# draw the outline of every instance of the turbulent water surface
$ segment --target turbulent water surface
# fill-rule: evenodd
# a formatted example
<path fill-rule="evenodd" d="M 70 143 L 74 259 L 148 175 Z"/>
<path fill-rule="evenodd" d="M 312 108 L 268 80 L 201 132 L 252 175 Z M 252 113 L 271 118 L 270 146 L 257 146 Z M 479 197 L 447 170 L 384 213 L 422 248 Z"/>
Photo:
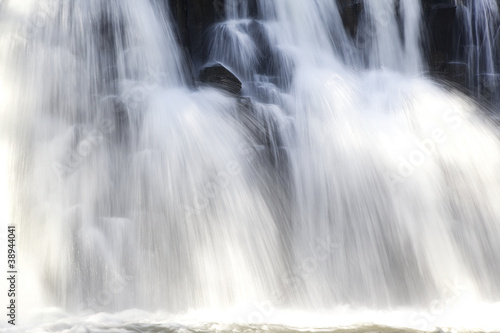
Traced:
<path fill-rule="evenodd" d="M 500 141 L 494 103 L 487 108 L 452 88 L 428 78 L 422 47 L 425 43 L 421 4 L 414 0 L 366 0 L 354 35 L 343 28 L 339 7 L 331 0 L 258 0 L 258 14 L 251 16 L 246 0 L 226 2 L 227 19 L 210 28 L 206 47 L 209 62 L 221 62 L 243 81 L 243 98 L 191 81 L 163 0 L 6 0 L 0 6 L 0 218 L 18 229 L 19 268 L 18 325 L 5 328 L 19 332 L 333 332 L 500 331 L 500 176 Z M 473 78 L 488 77 L 489 88 L 495 87 L 499 10 L 494 0 L 463 1 L 456 29 L 471 48 L 457 50 L 457 61 L 467 62 Z"/>

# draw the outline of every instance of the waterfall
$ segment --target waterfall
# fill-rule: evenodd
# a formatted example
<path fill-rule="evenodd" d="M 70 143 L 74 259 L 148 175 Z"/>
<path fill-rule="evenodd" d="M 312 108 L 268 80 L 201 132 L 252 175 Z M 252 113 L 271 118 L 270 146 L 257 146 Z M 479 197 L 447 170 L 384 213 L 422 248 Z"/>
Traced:
<path fill-rule="evenodd" d="M 456 29 L 457 31 L 455 44 L 457 60 L 465 62 L 467 66 L 470 87 L 496 101 L 500 98 L 498 94 L 500 65 L 498 61 L 500 54 L 500 32 L 499 28 L 500 18 L 500 11 L 498 2 L 494 0 L 480 0 L 476 1 L 465 1 L 458 7 Z"/>
<path fill-rule="evenodd" d="M 266 179 L 265 173 L 249 166 L 260 158 L 250 135 L 236 120 L 237 101 L 210 89 L 191 92 L 187 90 L 179 54 L 171 31 L 159 7 L 154 7 L 147 1 L 77 1 L 56 6 L 52 18 L 19 45 L 8 44 L 13 58 L 20 59 L 9 82 L 32 88 L 28 99 L 21 88 L 11 88 L 19 92 L 20 130 L 14 137 L 17 152 L 13 173 L 20 174 L 19 187 L 26 186 L 20 227 L 25 230 L 22 247 L 34 259 L 24 264 L 35 270 L 43 287 L 43 298 L 47 305 L 61 305 L 72 310 L 118 310 L 134 307 L 152 308 L 160 306 L 175 312 L 190 306 L 221 306 L 237 298 L 265 296 L 266 285 L 259 279 L 269 278 L 279 263 L 269 252 L 279 256 L 277 229 L 264 195 L 259 192 L 258 185 Z M 47 3 L 31 2 L 31 7 L 14 4 L 12 10 L 25 10 L 27 18 Z M 117 282 L 126 283 L 126 289 L 109 299 L 107 294 Z M 15 59 L 8 59 L 7 64 L 16 65 Z M 99 301 L 102 292 L 107 301 Z M 221 271 L 225 265 L 232 268 Z"/>
<path fill-rule="evenodd" d="M 395 1 L 365 2 L 365 23 L 374 31 L 360 58 L 369 55 L 365 71 L 355 75 L 346 68 L 341 55 L 334 50 L 335 39 L 328 33 L 329 19 L 339 17 L 337 9 L 328 1 L 309 3 L 293 0 L 285 2 L 275 1 L 276 18 L 263 23 L 273 42 L 293 64 L 293 73 L 289 89 L 282 89 L 281 109 L 286 122 L 279 127 L 290 157 L 296 211 L 292 215 L 292 250 L 297 265 L 314 254 L 316 241 L 324 235 L 339 241 L 341 249 L 331 254 L 329 260 L 314 271 L 303 286 L 291 298 L 298 304 L 333 306 L 341 303 L 390 305 L 427 302 L 454 277 L 460 277 L 465 284 L 485 295 L 499 295 L 494 281 L 499 272 L 494 270 L 498 249 L 494 239 L 498 234 L 497 217 L 499 212 L 494 203 L 498 184 L 494 171 L 500 156 L 492 152 L 490 173 L 485 172 L 483 158 L 465 147 L 498 147 L 497 138 L 490 125 L 481 121 L 474 105 L 459 96 L 449 94 L 430 82 L 412 76 L 419 65 L 419 21 L 411 2 L 401 2 L 404 37 L 399 34 Z M 460 192 L 474 193 L 473 187 L 483 188 L 496 183 L 491 192 L 476 192 L 478 200 L 462 196 Z M 458 190 L 455 176 L 463 180 Z M 292 118 L 292 128 L 285 123 Z M 478 201 L 482 209 L 474 208 Z M 342 41 L 351 48 L 349 40 Z M 467 177 L 474 177 L 470 184 Z M 358 258 L 354 266 L 352 258 Z"/>
<path fill-rule="evenodd" d="M 218 62 L 233 71 L 243 85 L 241 97 L 192 81 L 163 0 L 8 0 L 0 6 L 0 195 L 3 221 L 19 225 L 21 329 L 36 331 L 75 331 L 246 330 L 309 330 L 376 325 L 431 331 L 439 327 L 468 330 L 500 328 L 494 313 L 500 305 L 500 207 L 497 203 L 500 195 L 500 145 L 497 125 L 476 101 L 425 76 L 421 8 L 417 0 L 363 0 L 355 33 L 349 33 L 342 22 L 341 7 L 333 0 L 226 0 L 224 20 L 213 25 L 207 33 L 207 66 Z M 456 53 L 465 56 L 473 76 L 497 77 L 498 6 L 495 1 L 473 1 L 460 7 L 461 43 L 474 46 Z"/>

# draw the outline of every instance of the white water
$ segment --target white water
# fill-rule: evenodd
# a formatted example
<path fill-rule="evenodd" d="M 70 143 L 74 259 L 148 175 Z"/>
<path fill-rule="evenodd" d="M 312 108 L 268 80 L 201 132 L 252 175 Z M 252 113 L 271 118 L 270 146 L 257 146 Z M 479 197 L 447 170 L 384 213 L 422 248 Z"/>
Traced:
<path fill-rule="evenodd" d="M 18 2 L 8 1 L 1 8 L 1 85 L 3 94 L 1 120 L 9 131 L 2 132 L 3 156 L 13 152 L 2 168 L 2 188 L 16 213 L 7 218 L 20 227 L 20 331 L 151 330 L 162 328 L 176 330 L 277 330 L 335 328 L 370 324 L 429 330 L 439 327 L 498 331 L 500 259 L 500 207 L 496 204 L 500 193 L 500 148 L 497 131 L 474 102 L 419 75 L 421 69 L 419 8 L 414 1 L 401 1 L 402 33 L 398 30 L 394 0 L 366 1 L 361 24 L 365 35 L 352 41 L 343 29 L 338 8 L 330 1 L 260 0 L 261 21 L 252 21 L 245 10 L 228 3 L 229 20 L 213 28 L 211 58 L 224 63 L 244 80 L 244 92 L 252 97 L 255 110 L 242 109 L 241 101 L 210 88 L 188 89 L 174 35 L 158 1 L 43 0 Z M 27 35 L 22 31 L 42 9 L 51 20 L 36 21 L 36 29 Z"/>

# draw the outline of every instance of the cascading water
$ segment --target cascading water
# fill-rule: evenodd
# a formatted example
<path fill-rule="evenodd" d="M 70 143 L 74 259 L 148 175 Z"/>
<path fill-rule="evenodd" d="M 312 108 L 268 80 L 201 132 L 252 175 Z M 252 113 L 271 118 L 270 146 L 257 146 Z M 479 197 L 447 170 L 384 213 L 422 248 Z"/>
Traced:
<path fill-rule="evenodd" d="M 242 126 L 237 124 L 234 112 L 236 101 L 211 90 L 190 93 L 185 86 L 174 40 L 162 17 L 148 1 L 79 1 L 60 5 L 56 21 L 42 28 L 24 46 L 28 52 L 21 63 L 26 70 L 15 69 L 19 79 L 11 78 L 14 83 L 37 86 L 21 111 L 29 115 L 25 128 L 16 138 L 15 146 L 27 145 L 17 164 L 28 164 L 21 183 L 29 184 L 24 197 L 21 227 L 26 229 L 22 247 L 38 262 L 25 264 L 38 270 L 48 304 L 61 305 L 72 310 L 118 310 L 133 307 L 149 308 L 158 306 L 173 311 L 185 309 L 189 306 L 218 306 L 245 297 L 264 297 L 266 288 L 263 279 L 272 276 L 272 270 L 278 267 L 277 228 L 258 185 L 266 176 L 248 167 L 251 161 L 258 158 L 251 145 L 252 139 Z M 94 298 L 113 289 L 115 281 L 126 281 L 126 289 L 104 303 Z M 35 12 L 40 4 L 34 1 L 27 9 Z M 50 76 L 51 85 L 42 84 Z M 66 20 L 69 27 L 61 29 Z"/>
<path fill-rule="evenodd" d="M 473 105 L 458 96 L 447 94 L 431 83 L 395 73 L 389 69 L 412 73 L 419 67 L 419 22 L 415 2 L 400 2 L 401 10 L 404 14 L 404 38 L 398 34 L 395 1 L 366 2 L 365 24 L 374 25 L 374 33 L 361 52 L 369 56 L 368 61 L 358 64 L 357 69 L 367 64 L 369 71 L 355 76 L 342 63 L 342 58 L 336 51 L 327 28 L 331 17 L 338 17 L 327 0 L 310 3 L 289 1 L 275 3 L 276 20 L 262 23 L 270 33 L 271 45 L 278 45 L 278 52 L 285 52 L 293 64 L 293 78 L 281 105 L 293 120 L 293 131 L 282 131 L 290 156 L 296 210 L 292 215 L 292 245 L 296 267 L 314 253 L 316 240 L 326 235 L 339 241 L 342 249 L 331 254 L 329 260 L 311 273 L 307 282 L 292 297 L 299 304 L 332 306 L 336 304 L 414 304 L 430 302 L 435 294 L 456 277 L 486 295 L 499 295 L 495 286 L 498 246 L 494 240 L 498 235 L 498 211 L 495 205 L 496 191 L 478 193 L 478 203 L 469 196 L 463 197 L 460 192 L 470 193 L 495 183 L 495 169 L 499 156 L 492 153 L 490 174 L 480 171 L 484 158 L 476 154 L 474 147 L 498 146 L 497 139 L 488 125 L 475 118 Z M 476 174 L 474 184 L 460 182 L 461 188 L 455 188 L 457 178 L 470 177 Z M 467 165 L 461 164 L 464 158 L 468 160 Z M 475 208 L 480 201 L 482 209 Z M 243 50 L 242 46 L 231 49 Z"/>
<path fill-rule="evenodd" d="M 456 58 L 455 60 L 464 62 L 467 66 L 469 86 L 473 89 L 492 100 L 497 102 L 500 101 L 500 96 L 497 92 L 500 85 L 500 31 L 499 27 L 500 21 L 500 12 L 499 3 L 495 0 L 470 0 L 461 2 L 457 9 L 457 18 L 455 39 Z"/>
<path fill-rule="evenodd" d="M 219 62 L 236 72 L 250 101 L 207 87 L 192 88 L 161 0 L 29 0 L 21 2 L 5 1 L 0 10 L 0 122 L 0 146 L 3 219 L 19 226 L 21 331 L 40 332 L 202 330 L 312 330 L 357 325 L 364 332 L 366 323 L 429 330 L 439 327 L 481 330 L 500 328 L 495 315 L 500 297 L 500 207 L 495 203 L 500 195 L 500 144 L 496 127 L 473 101 L 420 75 L 422 69 L 420 4 L 411 0 L 365 0 L 356 35 L 350 36 L 344 28 L 337 3 L 329 0 L 257 0 L 257 19 L 251 17 L 248 1 L 226 1 L 227 19 L 211 28 L 208 62 Z"/>

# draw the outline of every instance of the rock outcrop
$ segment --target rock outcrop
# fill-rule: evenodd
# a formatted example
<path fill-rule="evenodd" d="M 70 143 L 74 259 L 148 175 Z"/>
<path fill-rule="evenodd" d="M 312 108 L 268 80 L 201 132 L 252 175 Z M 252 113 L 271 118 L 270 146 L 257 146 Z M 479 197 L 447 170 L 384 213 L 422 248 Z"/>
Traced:
<path fill-rule="evenodd" d="M 239 94 L 242 88 L 242 84 L 240 80 L 229 70 L 225 67 L 219 63 L 215 63 L 207 66 L 202 69 L 199 76 L 201 82 L 208 85 L 222 90 L 235 95 Z"/>

